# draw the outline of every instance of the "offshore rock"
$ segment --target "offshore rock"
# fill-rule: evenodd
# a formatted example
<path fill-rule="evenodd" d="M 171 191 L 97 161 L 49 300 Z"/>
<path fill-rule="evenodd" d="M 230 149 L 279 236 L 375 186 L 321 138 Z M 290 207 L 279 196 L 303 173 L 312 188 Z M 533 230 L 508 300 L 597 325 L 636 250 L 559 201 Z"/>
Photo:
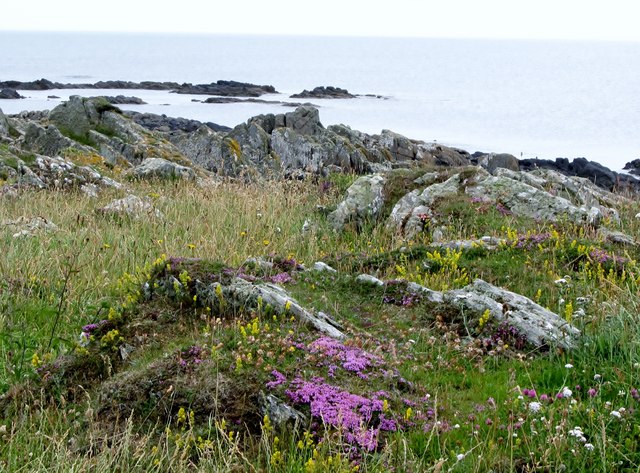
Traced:
<path fill-rule="evenodd" d="M 366 222 L 375 222 L 380 217 L 384 204 L 384 192 L 385 178 L 379 174 L 369 176 L 364 176 L 360 177 L 348 188 L 346 197 L 328 217 L 329 222 L 334 229 L 338 231 L 343 230 L 346 225 L 353 224 L 358 228 L 362 228 Z"/>
<path fill-rule="evenodd" d="M 16 91 L 16 90 L 8 88 L 4 88 L 0 90 L 0 99 L 22 99 L 25 98 Z"/>
<path fill-rule="evenodd" d="M 316 87 L 310 91 L 306 90 L 306 89 L 299 93 L 291 95 L 290 98 L 307 98 L 330 99 L 341 99 L 356 98 L 356 95 L 351 94 L 345 89 L 340 88 L 331 86 L 322 86 Z"/>

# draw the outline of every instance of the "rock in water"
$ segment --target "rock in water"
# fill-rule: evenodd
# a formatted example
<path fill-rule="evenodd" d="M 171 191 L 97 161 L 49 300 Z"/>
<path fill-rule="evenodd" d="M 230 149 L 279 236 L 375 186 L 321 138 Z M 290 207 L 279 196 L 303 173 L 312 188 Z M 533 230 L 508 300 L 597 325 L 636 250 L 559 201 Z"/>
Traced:
<path fill-rule="evenodd" d="M 8 88 L 4 88 L 0 90 L 0 99 L 23 99 L 24 97 L 19 94 L 16 90 Z"/>

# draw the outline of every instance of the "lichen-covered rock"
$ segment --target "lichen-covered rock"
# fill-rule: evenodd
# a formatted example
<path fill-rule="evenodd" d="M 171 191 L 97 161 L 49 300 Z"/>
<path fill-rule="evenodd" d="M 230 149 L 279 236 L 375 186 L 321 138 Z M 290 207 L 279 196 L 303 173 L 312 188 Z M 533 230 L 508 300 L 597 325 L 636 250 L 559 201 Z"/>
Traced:
<path fill-rule="evenodd" d="M 396 203 L 386 225 L 410 238 L 423 230 L 425 222 L 429 221 L 432 225 L 438 223 L 433 217 L 433 208 L 437 201 L 458 195 L 465 195 L 471 198 L 493 203 L 500 207 L 501 211 L 542 221 L 566 221 L 578 224 L 590 224 L 596 226 L 606 217 L 617 219 L 617 211 L 610 206 L 621 203 L 621 199 L 597 187 L 585 179 L 564 176 L 549 170 L 530 173 L 514 171 L 502 168 L 495 170 L 495 175 L 491 175 L 482 168 L 475 168 L 453 176 L 444 182 L 429 185 L 421 191 L 417 190 L 408 193 Z"/>
<path fill-rule="evenodd" d="M 42 155 L 51 156 L 58 156 L 64 150 L 72 148 L 82 151 L 89 152 L 89 148 L 63 135 L 54 125 L 42 126 L 36 123 L 30 123 L 26 130 L 23 141 L 23 149 L 31 151 Z"/>
<path fill-rule="evenodd" d="M 297 429 L 307 425 L 308 421 L 306 416 L 297 410 L 286 404 L 271 394 L 266 395 L 261 391 L 259 395 L 259 399 L 261 414 L 268 417 L 270 422 L 278 432 L 287 429 Z"/>
<path fill-rule="evenodd" d="M 48 219 L 38 216 L 29 218 L 27 217 L 21 217 L 15 220 L 6 220 L 0 223 L 0 227 L 9 228 L 13 233 L 12 237 L 17 238 L 33 236 L 38 232 L 50 232 L 58 230 L 58 226 Z"/>
<path fill-rule="evenodd" d="M 7 118 L 4 114 L 1 108 L 0 110 L 0 136 L 3 136 L 8 135 L 9 131 L 9 124 Z"/>
<path fill-rule="evenodd" d="M 179 179 L 192 180 L 196 178 L 196 172 L 191 168 L 174 163 L 161 158 L 147 158 L 139 165 L 134 168 L 129 175 L 136 179 L 168 179 L 172 180 Z"/>
<path fill-rule="evenodd" d="M 149 202 L 140 198 L 140 197 L 130 194 L 124 198 L 114 200 L 104 207 L 95 210 L 100 214 L 111 217 L 129 217 L 134 219 L 138 219 L 144 217 L 150 217 L 161 218 L 163 217 L 162 213 Z"/>
<path fill-rule="evenodd" d="M 478 278 L 472 284 L 461 289 L 448 291 L 443 294 L 443 303 L 464 313 L 468 319 L 478 319 L 488 311 L 490 318 L 499 323 L 507 323 L 518 330 L 519 334 L 525 337 L 528 342 L 538 348 L 546 346 L 556 346 L 567 349 L 573 348 L 581 332 L 558 315 L 548 310 L 522 295 L 492 285 Z"/>
<path fill-rule="evenodd" d="M 503 153 L 490 153 L 488 154 L 484 154 L 477 157 L 477 164 L 486 169 L 489 173 L 494 174 L 497 169 L 507 169 L 518 172 L 520 168 L 518 159 L 514 155 Z"/>
<path fill-rule="evenodd" d="M 334 229 L 340 231 L 348 224 L 353 223 L 358 229 L 366 222 L 374 222 L 380 217 L 384 204 L 384 192 L 385 178 L 379 174 L 369 176 L 363 176 L 359 178 L 348 188 L 346 197 L 328 217 L 330 223 Z"/>

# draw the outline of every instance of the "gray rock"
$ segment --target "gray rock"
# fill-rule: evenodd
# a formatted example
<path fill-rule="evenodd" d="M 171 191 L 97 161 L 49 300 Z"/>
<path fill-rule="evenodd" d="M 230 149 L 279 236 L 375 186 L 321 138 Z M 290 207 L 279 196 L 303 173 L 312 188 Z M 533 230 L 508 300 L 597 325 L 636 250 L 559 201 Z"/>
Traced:
<path fill-rule="evenodd" d="M 8 88 L 2 88 L 4 89 L 0 89 L 0 99 L 23 99 L 24 97 L 19 94 L 16 90 Z"/>
<path fill-rule="evenodd" d="M 335 269 L 323 262 L 315 262 L 312 268 L 312 270 L 320 272 L 324 272 L 337 273 Z"/>
<path fill-rule="evenodd" d="M 639 244 L 633 237 L 626 234 L 622 232 L 610 230 L 602 227 L 598 229 L 598 234 L 600 238 L 607 242 L 617 244 L 624 246 L 635 246 Z"/>
<path fill-rule="evenodd" d="M 0 223 L 0 227 L 5 227 L 16 233 L 12 234 L 13 238 L 17 238 L 33 236 L 39 232 L 50 232 L 58 230 L 58 226 L 51 221 L 42 217 L 38 216 L 29 218 L 25 217 L 21 217 L 15 220 L 6 220 Z"/>
<path fill-rule="evenodd" d="M 328 217 L 329 222 L 334 229 L 338 231 L 343 230 L 345 226 L 351 223 L 355 224 L 356 228 L 360 228 L 367 222 L 375 222 L 380 216 L 384 206 L 384 192 L 385 178 L 379 174 L 369 176 L 363 176 L 359 178 L 348 188 L 346 197 Z"/>
<path fill-rule="evenodd" d="M 143 180 L 148 179 L 164 179 L 175 180 L 180 179 L 189 180 L 193 180 L 197 177 L 195 171 L 191 168 L 174 163 L 161 158 L 147 158 L 140 164 L 133 169 L 130 174 L 134 178 Z"/>
<path fill-rule="evenodd" d="M 89 153 L 95 151 L 63 135 L 55 126 L 51 125 L 44 127 L 36 123 L 30 123 L 26 129 L 23 142 L 23 148 L 33 152 L 48 156 L 58 156 L 64 150 L 72 148 Z"/>
<path fill-rule="evenodd" d="M 163 214 L 159 210 L 154 208 L 152 204 L 134 195 L 130 194 L 124 198 L 114 200 L 104 207 L 97 209 L 96 212 L 109 217 L 129 217 L 135 219 L 139 219 L 143 217 L 162 218 Z"/>
<path fill-rule="evenodd" d="M 9 134 L 9 123 L 7 118 L 3 112 L 1 108 L 0 110 L 0 136 L 5 136 Z"/>
<path fill-rule="evenodd" d="M 574 347 L 581 332 L 556 314 L 542 307 L 526 297 L 492 285 L 478 278 L 470 285 L 458 290 L 449 291 L 444 293 L 444 303 L 463 312 L 468 319 L 479 319 L 488 309 L 491 319 L 500 323 L 505 322 L 517 329 L 519 333 L 526 337 L 527 341 L 538 348 L 550 345 L 569 349 Z"/>
<path fill-rule="evenodd" d="M 221 303 L 235 310 L 250 309 L 257 309 L 259 305 L 270 306 L 278 313 L 289 313 L 301 321 L 310 325 L 319 331 L 337 339 L 345 339 L 346 335 L 342 332 L 339 324 L 327 315 L 321 312 L 313 313 L 303 307 L 281 287 L 274 284 L 266 283 L 254 284 L 240 278 L 234 278 L 229 285 L 222 285 L 218 283 L 207 285 L 200 283 L 196 285 L 199 300 L 211 307 L 219 307 Z M 222 301 L 218 297 L 218 292 L 222 293 Z"/>
<path fill-rule="evenodd" d="M 286 430 L 290 434 L 292 429 L 294 431 L 307 425 L 308 421 L 307 417 L 297 410 L 286 404 L 276 397 L 261 391 L 259 397 L 260 409 L 262 416 L 267 416 L 274 428 L 278 431 L 282 432 Z"/>
<path fill-rule="evenodd" d="M 443 292 L 435 291 L 414 282 L 409 282 L 407 285 L 407 291 L 413 294 L 419 295 L 427 301 L 440 304 L 444 299 Z"/>
<path fill-rule="evenodd" d="M 494 174 L 497 169 L 500 168 L 508 169 L 514 171 L 519 171 L 520 168 L 518 159 L 514 156 L 509 154 L 503 153 L 498 154 L 494 153 L 482 155 L 477 158 L 479 165 L 486 169 L 489 173 Z"/>
<path fill-rule="evenodd" d="M 365 274 L 361 274 L 356 277 L 356 281 L 361 283 L 364 284 L 378 286 L 383 286 L 384 282 L 381 280 L 371 275 Z"/>
<path fill-rule="evenodd" d="M 319 118 L 319 111 L 313 107 L 304 106 L 296 108 L 293 112 L 285 113 L 285 126 L 302 135 L 314 135 L 319 133 L 324 130 Z"/>
<path fill-rule="evenodd" d="M 342 89 L 338 87 L 330 86 L 322 86 L 316 87 L 310 91 L 306 89 L 299 93 L 291 95 L 290 98 L 308 98 L 331 99 L 337 99 L 354 98 L 357 96 L 349 93 L 346 89 Z"/>
<path fill-rule="evenodd" d="M 473 240 L 457 240 L 442 242 L 444 241 L 434 241 L 430 246 L 437 248 L 441 248 L 455 250 L 469 250 L 475 248 L 484 248 L 488 250 L 494 250 L 506 243 L 505 239 L 489 236 L 483 236 L 482 238 Z"/>

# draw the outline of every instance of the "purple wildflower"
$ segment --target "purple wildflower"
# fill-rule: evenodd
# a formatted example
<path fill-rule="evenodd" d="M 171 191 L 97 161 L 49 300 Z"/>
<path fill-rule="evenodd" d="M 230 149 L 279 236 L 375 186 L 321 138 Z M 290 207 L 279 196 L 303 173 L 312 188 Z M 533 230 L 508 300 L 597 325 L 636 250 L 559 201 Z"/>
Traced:
<path fill-rule="evenodd" d="M 271 374 L 275 379 L 272 381 L 266 383 L 266 387 L 269 389 L 273 389 L 278 386 L 285 383 L 286 382 L 286 378 L 283 374 L 276 370 L 272 370 Z"/>

